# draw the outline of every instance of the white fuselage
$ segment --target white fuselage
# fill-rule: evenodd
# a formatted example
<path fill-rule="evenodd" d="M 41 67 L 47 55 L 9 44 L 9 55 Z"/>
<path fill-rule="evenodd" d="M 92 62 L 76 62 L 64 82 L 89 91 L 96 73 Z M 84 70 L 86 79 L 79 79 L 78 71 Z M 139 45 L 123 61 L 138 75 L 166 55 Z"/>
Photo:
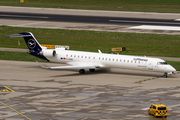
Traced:
<path fill-rule="evenodd" d="M 125 55 L 109 54 L 99 53 L 89 52 L 85 52 L 68 50 L 54 49 L 55 50 L 49 49 L 50 50 L 46 49 L 44 50 L 47 51 L 50 53 L 52 53 L 52 51 L 56 51 L 56 55 L 54 56 L 48 55 L 44 55 L 47 59 L 53 62 L 65 63 L 71 65 L 92 65 L 96 67 L 97 68 L 119 68 L 136 70 L 149 71 L 162 72 L 167 73 L 176 71 L 171 65 L 167 64 L 164 60 L 157 58 L 144 57 L 136 56 Z"/>
<path fill-rule="evenodd" d="M 99 49 L 99 53 L 89 52 L 82 52 L 78 51 L 66 50 L 61 48 L 51 49 L 47 49 L 47 48 L 40 45 L 31 32 L 21 32 L 23 33 L 18 33 L 20 34 L 5 36 L 8 37 L 23 37 L 29 49 L 29 54 L 30 54 L 39 58 L 43 60 L 48 61 L 63 63 L 69 64 L 71 66 L 64 66 L 50 67 L 42 66 L 43 68 L 52 69 L 79 69 L 79 73 L 81 74 L 85 73 L 85 69 L 89 69 L 90 72 L 94 72 L 96 68 L 119 68 L 136 70 L 149 71 L 164 72 L 164 76 L 167 77 L 167 74 L 171 73 L 176 71 L 171 65 L 167 64 L 164 60 L 156 58 L 143 57 L 124 55 L 106 54 L 102 53 Z"/>

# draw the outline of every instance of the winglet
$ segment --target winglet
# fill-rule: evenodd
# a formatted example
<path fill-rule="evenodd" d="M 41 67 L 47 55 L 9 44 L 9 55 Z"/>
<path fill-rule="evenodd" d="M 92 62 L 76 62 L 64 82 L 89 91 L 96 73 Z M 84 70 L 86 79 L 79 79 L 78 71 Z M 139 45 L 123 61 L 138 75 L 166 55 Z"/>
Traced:
<path fill-rule="evenodd" d="M 45 69 L 51 69 L 45 65 L 41 64 L 37 61 L 35 62 L 38 63 L 40 67 L 44 68 Z"/>

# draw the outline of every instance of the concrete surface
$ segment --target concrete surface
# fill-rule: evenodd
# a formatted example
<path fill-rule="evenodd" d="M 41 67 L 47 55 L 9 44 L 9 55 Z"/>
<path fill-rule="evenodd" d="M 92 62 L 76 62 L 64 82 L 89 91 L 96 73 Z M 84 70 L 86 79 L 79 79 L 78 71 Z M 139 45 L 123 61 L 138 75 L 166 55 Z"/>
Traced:
<path fill-rule="evenodd" d="M 0 11 L 3 12 L 13 12 L 30 13 L 34 13 L 49 14 L 53 14 L 70 15 L 74 15 L 91 16 L 105 16 L 110 17 L 108 16 L 115 17 L 122 17 L 139 18 L 143 18 L 160 19 L 180 19 L 180 14 L 178 13 L 163 13 L 145 12 L 139 12 L 121 11 L 112 11 L 94 10 L 90 10 L 72 9 L 66 9 L 50 8 L 46 8 L 28 7 L 23 7 L 5 6 L 0 6 Z"/>
<path fill-rule="evenodd" d="M 179 105 L 180 95 L 179 93 L 180 89 L 180 74 L 176 74 L 168 77 L 169 78 L 161 78 L 153 79 L 139 83 L 136 83 L 137 81 L 162 76 L 162 73 L 136 71 L 120 69 L 102 70 L 98 70 L 92 74 L 88 72 L 82 76 L 76 71 L 70 71 L 48 70 L 40 68 L 36 62 L 8 61 L 0 60 L 0 86 L 6 86 L 16 92 L 0 92 L 0 119 L 5 120 L 23 120 L 27 119 L 32 120 L 127 120 L 179 120 L 180 114 L 180 103 Z M 166 105 L 173 110 L 168 111 L 168 118 L 155 118 L 147 114 L 147 108 L 154 103 L 161 103 Z M 60 66 L 63 64 L 45 63 L 41 63 L 50 66 Z"/>

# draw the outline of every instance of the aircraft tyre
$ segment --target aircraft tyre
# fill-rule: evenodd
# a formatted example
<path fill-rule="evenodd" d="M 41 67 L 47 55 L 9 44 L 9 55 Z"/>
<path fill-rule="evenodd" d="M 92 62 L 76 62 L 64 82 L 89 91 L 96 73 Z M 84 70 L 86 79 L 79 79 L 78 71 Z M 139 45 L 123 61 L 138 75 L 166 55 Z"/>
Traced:
<path fill-rule="evenodd" d="M 168 74 L 167 76 L 167 73 L 164 73 L 163 77 L 167 78 Z"/>
<path fill-rule="evenodd" d="M 89 69 L 90 72 L 94 72 L 96 70 L 94 69 Z"/>
<path fill-rule="evenodd" d="M 80 74 L 84 74 L 85 72 L 85 70 L 84 69 L 80 69 L 79 72 Z"/>

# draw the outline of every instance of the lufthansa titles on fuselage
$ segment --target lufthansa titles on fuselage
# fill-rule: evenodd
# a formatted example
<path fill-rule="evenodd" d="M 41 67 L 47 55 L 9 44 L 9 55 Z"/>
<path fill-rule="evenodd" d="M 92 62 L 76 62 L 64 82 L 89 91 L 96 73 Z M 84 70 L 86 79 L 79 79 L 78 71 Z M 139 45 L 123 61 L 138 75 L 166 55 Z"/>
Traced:
<path fill-rule="evenodd" d="M 143 61 L 147 62 L 148 60 L 148 59 L 136 58 L 132 59 L 134 60 Z"/>

